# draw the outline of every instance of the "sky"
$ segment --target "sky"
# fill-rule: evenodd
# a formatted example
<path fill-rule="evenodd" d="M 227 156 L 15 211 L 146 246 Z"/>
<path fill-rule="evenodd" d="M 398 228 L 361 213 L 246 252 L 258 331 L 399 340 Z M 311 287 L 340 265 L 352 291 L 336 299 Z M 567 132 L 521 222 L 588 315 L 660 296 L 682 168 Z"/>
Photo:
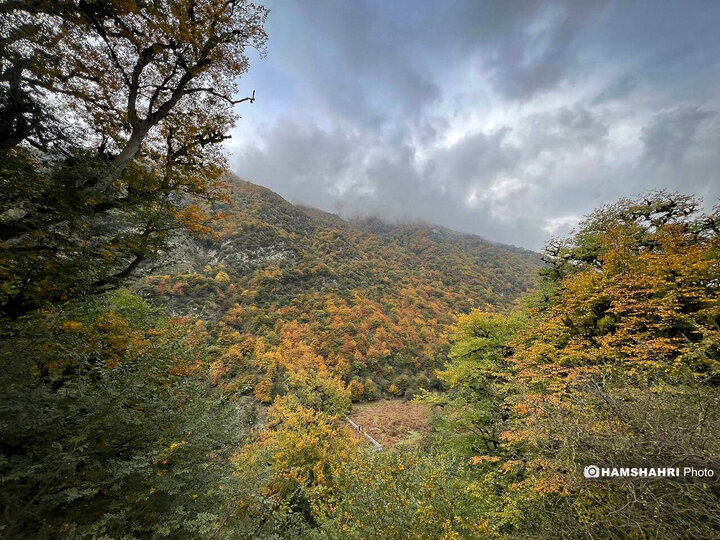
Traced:
<path fill-rule="evenodd" d="M 482 236 L 489 240 L 539 250 L 550 237 L 565 235 L 588 213 L 600 205 L 660 188 L 701 196 L 709 209 L 720 197 L 720 1 L 538 1 L 528 0 L 468 1 L 279 0 L 263 2 L 271 10 L 266 27 L 270 38 L 264 58 L 251 51 L 251 68 L 237 83 L 243 96 L 256 90 L 256 103 L 237 106 L 241 118 L 227 144 L 232 170 L 243 179 L 268 187 L 289 200 L 349 217 L 372 215 L 399 222 L 423 221 Z"/>

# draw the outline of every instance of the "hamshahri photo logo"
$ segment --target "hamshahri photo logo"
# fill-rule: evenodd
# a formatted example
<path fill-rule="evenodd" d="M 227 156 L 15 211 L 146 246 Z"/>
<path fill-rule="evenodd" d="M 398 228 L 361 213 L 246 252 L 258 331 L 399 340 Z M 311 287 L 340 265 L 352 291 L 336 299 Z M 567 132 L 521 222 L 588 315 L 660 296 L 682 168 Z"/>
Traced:
<path fill-rule="evenodd" d="M 641 478 L 700 478 L 709 479 L 715 477 L 715 470 L 707 468 L 683 467 L 625 467 L 605 466 L 601 467 L 594 465 L 584 466 L 584 476 L 589 479 L 622 477 Z"/>

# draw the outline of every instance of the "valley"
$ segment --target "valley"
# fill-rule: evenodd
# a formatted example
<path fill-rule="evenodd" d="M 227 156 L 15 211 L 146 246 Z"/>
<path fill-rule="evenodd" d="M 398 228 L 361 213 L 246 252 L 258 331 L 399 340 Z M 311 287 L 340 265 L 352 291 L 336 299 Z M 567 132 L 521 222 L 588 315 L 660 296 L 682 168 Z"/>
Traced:
<path fill-rule="evenodd" d="M 8 0 L 0 9 L 0 539 L 347 540 L 717 540 L 720 534 L 720 233 L 717 72 L 719 3 L 565 2 L 270 2 L 268 7 L 246 0 Z M 687 474 L 599 474 L 658 468 Z"/>

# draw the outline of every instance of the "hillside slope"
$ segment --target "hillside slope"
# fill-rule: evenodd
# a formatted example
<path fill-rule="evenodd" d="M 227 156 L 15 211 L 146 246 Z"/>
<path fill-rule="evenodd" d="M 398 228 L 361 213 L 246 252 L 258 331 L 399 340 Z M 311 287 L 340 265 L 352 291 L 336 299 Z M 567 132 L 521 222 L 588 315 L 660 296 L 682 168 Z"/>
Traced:
<path fill-rule="evenodd" d="M 222 209 L 225 215 L 212 238 L 189 241 L 180 254 L 178 264 L 166 274 L 149 276 L 139 289 L 174 313 L 202 319 L 226 352 L 217 370 L 218 381 L 242 392 L 253 389 L 261 401 L 282 390 L 285 371 L 305 366 L 319 367 L 348 382 L 356 378 L 368 398 L 379 393 L 408 394 L 434 383 L 433 372 L 444 361 L 447 348 L 445 334 L 455 315 L 474 308 L 495 309 L 511 305 L 519 295 L 531 288 L 540 262 L 537 254 L 518 248 L 490 243 L 476 236 L 460 234 L 438 226 L 416 224 L 391 225 L 376 219 L 349 221 L 321 211 L 292 205 L 270 190 L 238 179 L 233 180 L 232 204 Z"/>

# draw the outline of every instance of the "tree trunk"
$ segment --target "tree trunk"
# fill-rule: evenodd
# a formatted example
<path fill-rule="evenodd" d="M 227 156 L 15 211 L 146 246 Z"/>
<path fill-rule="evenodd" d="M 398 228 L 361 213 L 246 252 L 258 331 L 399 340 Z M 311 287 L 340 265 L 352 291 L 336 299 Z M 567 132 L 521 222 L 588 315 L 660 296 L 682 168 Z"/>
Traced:
<path fill-rule="evenodd" d="M 80 192 L 85 198 L 94 195 L 98 195 L 104 192 L 120 177 L 127 166 L 133 159 L 140 149 L 142 142 L 150 128 L 149 122 L 145 122 L 136 128 L 132 133 L 126 145 L 109 166 L 105 174 L 96 183 Z"/>

